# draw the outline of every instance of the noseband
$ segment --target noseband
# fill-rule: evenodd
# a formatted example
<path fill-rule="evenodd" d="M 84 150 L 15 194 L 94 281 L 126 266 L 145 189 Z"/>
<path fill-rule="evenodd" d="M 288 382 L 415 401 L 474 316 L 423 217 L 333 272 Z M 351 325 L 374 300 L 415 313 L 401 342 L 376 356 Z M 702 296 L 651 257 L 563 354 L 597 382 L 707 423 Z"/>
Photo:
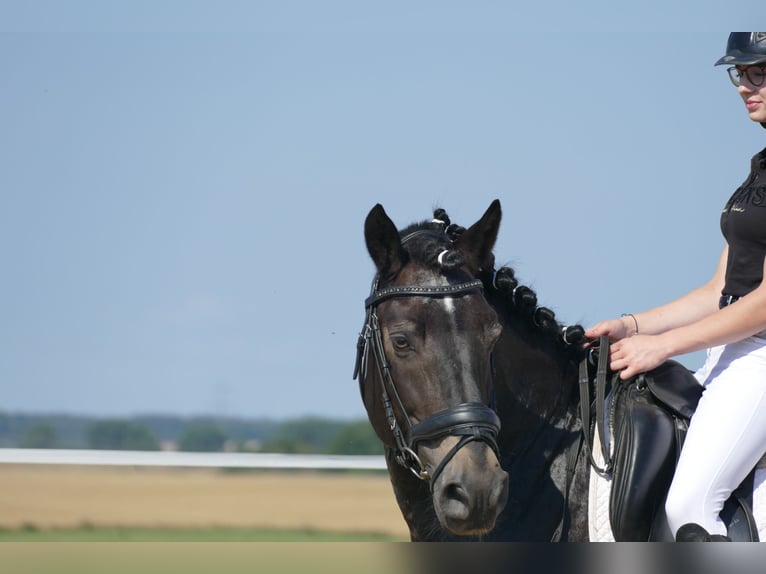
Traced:
<path fill-rule="evenodd" d="M 386 358 L 376 308 L 381 301 L 396 298 L 421 297 L 439 298 L 449 296 L 459 296 L 483 290 L 482 280 L 477 279 L 447 286 L 396 286 L 378 290 L 378 277 L 373 282 L 370 296 L 365 300 L 366 314 L 365 326 L 359 336 L 354 377 L 364 382 L 367 374 L 369 350 L 372 349 L 382 380 L 382 397 L 387 421 L 396 441 L 397 450 L 396 459 L 399 464 L 410 470 L 421 480 L 428 481 L 431 488 L 448 463 L 463 446 L 474 441 L 486 442 L 498 456 L 497 437 L 500 427 L 500 420 L 493 409 L 479 402 L 467 402 L 458 404 L 435 414 L 419 423 L 413 425 L 396 389 L 391 373 L 390 365 Z M 460 436 L 459 440 L 431 473 L 416 454 L 419 443 L 445 436 Z M 399 424 L 392 403 L 392 396 L 404 418 L 405 429 Z"/>

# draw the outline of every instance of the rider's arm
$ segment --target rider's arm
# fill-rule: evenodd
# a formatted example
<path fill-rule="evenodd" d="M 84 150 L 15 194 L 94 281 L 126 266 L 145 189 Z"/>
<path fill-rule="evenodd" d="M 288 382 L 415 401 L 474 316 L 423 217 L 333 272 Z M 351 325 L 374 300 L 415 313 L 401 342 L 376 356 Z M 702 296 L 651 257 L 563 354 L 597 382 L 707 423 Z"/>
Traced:
<path fill-rule="evenodd" d="M 663 333 L 669 330 L 695 323 L 717 311 L 719 301 L 725 280 L 725 274 L 728 251 L 728 244 L 723 250 L 714 274 L 708 282 L 684 295 L 664 305 L 639 313 L 634 314 L 635 324 L 631 317 L 622 317 L 629 335 L 635 334 L 636 323 L 639 334 L 646 335 Z"/>
<path fill-rule="evenodd" d="M 735 303 L 726 307 L 715 313 L 704 316 L 695 323 L 674 329 L 662 335 L 665 343 L 671 356 L 691 352 L 718 345 L 726 344 L 741 340 L 749 336 L 766 331 L 766 281 L 762 281 L 758 287 L 740 299 Z M 766 275 L 766 260 L 763 267 Z"/>

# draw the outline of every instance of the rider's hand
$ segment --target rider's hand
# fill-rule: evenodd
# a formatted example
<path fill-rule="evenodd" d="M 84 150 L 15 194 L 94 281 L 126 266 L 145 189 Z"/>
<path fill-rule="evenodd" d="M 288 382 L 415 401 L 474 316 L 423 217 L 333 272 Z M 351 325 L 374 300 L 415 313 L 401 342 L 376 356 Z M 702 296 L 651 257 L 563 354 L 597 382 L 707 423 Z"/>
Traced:
<path fill-rule="evenodd" d="M 668 359 L 667 347 L 664 343 L 662 335 L 650 336 L 639 335 L 625 338 L 610 346 L 610 367 L 614 372 L 619 371 L 621 379 L 625 380 L 640 373 L 650 370 L 658 366 Z"/>
<path fill-rule="evenodd" d="M 601 336 L 607 336 L 612 342 L 621 340 L 629 336 L 631 332 L 632 325 L 628 324 L 623 318 L 603 321 L 586 330 L 585 335 L 589 340 L 597 339 Z"/>

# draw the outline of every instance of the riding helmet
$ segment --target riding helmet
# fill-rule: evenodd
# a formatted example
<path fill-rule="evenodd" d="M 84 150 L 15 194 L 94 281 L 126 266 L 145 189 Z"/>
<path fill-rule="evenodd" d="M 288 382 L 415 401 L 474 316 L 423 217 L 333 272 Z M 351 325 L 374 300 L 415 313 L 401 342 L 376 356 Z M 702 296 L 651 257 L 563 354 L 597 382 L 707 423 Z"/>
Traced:
<path fill-rule="evenodd" d="M 766 64 L 766 32 L 732 32 L 729 36 L 725 55 L 715 62 L 715 66 L 726 64 L 731 65 L 741 65 L 746 66 L 761 63 Z M 761 126 L 766 130 L 766 122 L 761 122 Z"/>
<path fill-rule="evenodd" d="M 762 62 L 766 62 L 766 32 L 732 32 L 729 37 L 727 43 L 726 54 L 717 61 L 714 65 L 741 65 L 746 66 Z"/>

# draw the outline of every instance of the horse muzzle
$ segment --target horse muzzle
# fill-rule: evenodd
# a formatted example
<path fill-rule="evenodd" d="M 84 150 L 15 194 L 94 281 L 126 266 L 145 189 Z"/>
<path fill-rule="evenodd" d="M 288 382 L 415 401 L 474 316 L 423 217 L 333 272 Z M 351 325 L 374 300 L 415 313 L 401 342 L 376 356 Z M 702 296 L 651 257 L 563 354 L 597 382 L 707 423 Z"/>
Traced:
<path fill-rule="evenodd" d="M 455 441 L 433 470 L 420 477 L 429 480 L 437 516 L 444 527 L 458 535 L 482 534 L 491 530 L 498 515 L 505 505 L 508 493 L 508 475 L 500 468 L 497 444 L 497 437 L 500 427 L 499 419 L 494 411 L 482 403 L 470 402 L 460 404 L 434 415 L 412 427 L 410 434 L 410 441 L 413 453 L 420 443 L 437 440 L 441 442 L 450 437 L 456 437 Z M 427 466 L 420 463 L 421 469 Z"/>

